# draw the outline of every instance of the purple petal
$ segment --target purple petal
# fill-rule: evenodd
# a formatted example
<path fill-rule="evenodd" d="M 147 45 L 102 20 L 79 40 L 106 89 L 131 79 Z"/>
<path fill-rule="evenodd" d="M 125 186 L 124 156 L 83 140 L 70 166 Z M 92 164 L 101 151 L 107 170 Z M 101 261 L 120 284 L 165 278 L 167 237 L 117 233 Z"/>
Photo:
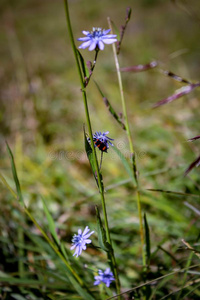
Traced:
<path fill-rule="evenodd" d="M 87 239 L 83 241 L 85 242 L 83 243 L 88 244 L 92 242 L 90 239 Z"/>
<path fill-rule="evenodd" d="M 111 44 L 118 41 L 117 40 L 117 39 L 103 39 L 103 42 L 106 44 Z"/>
<path fill-rule="evenodd" d="M 91 236 L 94 232 L 93 230 L 92 232 L 91 232 L 86 235 L 84 235 L 84 239 L 86 239 Z"/>
<path fill-rule="evenodd" d="M 83 232 L 83 235 L 87 234 L 89 230 L 90 231 L 91 230 L 87 227 L 89 226 L 86 226 Z"/>
<path fill-rule="evenodd" d="M 99 49 L 102 50 L 104 49 L 104 45 L 102 41 L 99 41 L 98 44 Z"/>
<path fill-rule="evenodd" d="M 82 31 L 83 34 L 86 35 L 87 35 L 91 33 L 88 31 Z"/>
<path fill-rule="evenodd" d="M 106 35 L 112 30 L 110 29 L 106 29 L 108 30 L 103 30 L 103 34 Z"/>
<path fill-rule="evenodd" d="M 91 41 L 91 44 L 89 48 L 89 51 L 93 51 L 96 47 L 97 43 L 96 41 Z"/>
<path fill-rule="evenodd" d="M 82 251 L 82 248 L 79 246 L 77 246 L 75 251 L 73 255 L 74 257 L 76 255 L 77 258 L 81 253 Z"/>
<path fill-rule="evenodd" d="M 85 42 L 79 46 L 79 49 L 84 49 L 88 47 L 88 45 L 89 47 L 91 43 L 90 39 L 89 41 Z"/>
<path fill-rule="evenodd" d="M 112 34 L 108 35 L 102 36 L 102 39 L 111 39 L 115 38 L 116 40 L 117 36 L 118 35 L 110 35 Z"/>
<path fill-rule="evenodd" d="M 81 41 L 89 41 L 90 39 L 90 37 L 81 37 L 83 38 L 79 38 L 76 40 Z"/>

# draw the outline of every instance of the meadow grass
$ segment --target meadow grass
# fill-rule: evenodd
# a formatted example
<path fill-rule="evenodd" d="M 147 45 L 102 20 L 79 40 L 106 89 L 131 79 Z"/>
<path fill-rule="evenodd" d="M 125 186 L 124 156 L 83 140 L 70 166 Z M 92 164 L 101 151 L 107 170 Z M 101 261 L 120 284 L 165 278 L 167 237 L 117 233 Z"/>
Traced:
<path fill-rule="evenodd" d="M 1 299 L 58 299 L 199 299 L 199 197 L 199 169 L 195 168 L 184 178 L 184 172 L 199 153 L 199 141 L 187 142 L 189 138 L 199 135 L 198 86 L 194 91 L 171 103 L 153 109 L 154 104 L 172 94 L 184 85 L 169 76 L 163 76 L 163 70 L 169 70 L 193 83 L 199 79 L 198 60 L 198 31 L 200 7 L 198 1 L 183 6 L 183 2 L 163 1 L 69 1 L 70 24 L 67 29 L 64 1 L 21 1 L 2 2 L 1 55 L 2 59 L 1 114 L 2 132 L 0 138 L 2 149 L 0 177 L 1 185 L 0 246 L 1 255 L 0 284 Z M 81 44 L 76 40 L 82 36 L 82 30 L 92 30 L 92 27 L 112 28 L 114 34 L 125 23 L 126 9 L 129 5 L 132 9 L 132 16 L 128 23 L 122 43 L 120 54 L 114 58 L 111 45 L 105 45 L 105 50 L 99 51 L 96 64 L 88 84 L 85 88 L 80 58 L 75 49 Z M 79 229 L 84 230 L 87 225 L 94 233 L 89 237 L 92 241 L 77 259 L 73 254 L 72 239 Z M 114 138 L 113 144 L 104 155 L 100 169 L 101 152 L 93 143 L 93 133 L 109 131 L 108 137 Z M 141 73 L 120 72 L 120 68 L 146 64 L 154 60 L 159 62 L 158 67 Z M 99 269 L 104 271 L 109 267 L 115 278 L 108 288 L 104 283 L 93 285 Z M 95 51 L 79 50 L 85 61 L 94 62 Z M 75 45 L 70 46 L 69 28 L 74 36 Z M 73 54 L 73 46 L 80 70 L 78 72 Z M 105 103 L 105 98 L 110 104 L 111 115 Z M 115 66 L 117 58 L 120 65 L 117 73 Z M 115 23 L 108 26 L 107 16 Z M 120 120 L 124 123 L 127 130 L 123 129 Z"/>

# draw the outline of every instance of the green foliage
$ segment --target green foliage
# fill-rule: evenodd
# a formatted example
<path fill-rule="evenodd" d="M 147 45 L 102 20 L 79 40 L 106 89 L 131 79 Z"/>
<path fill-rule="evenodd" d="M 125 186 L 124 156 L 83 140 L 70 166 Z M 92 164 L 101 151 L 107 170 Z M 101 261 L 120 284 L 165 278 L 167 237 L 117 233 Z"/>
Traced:
<path fill-rule="evenodd" d="M 66 29 L 63 4 L 56 1 L 37 2 L 21 0 L 3 3 L 1 13 L 2 30 L 0 35 L 2 64 L 0 114 L 1 135 L 0 140 L 2 153 L 0 157 L 1 212 L 0 217 L 0 293 L 4 300 L 22 300 L 107 299 L 113 295 L 114 285 L 106 289 L 104 285 L 93 287 L 94 275 L 99 268 L 105 269 L 111 261 L 108 253 L 110 249 L 99 210 L 95 212 L 94 205 L 100 206 L 100 199 L 96 181 L 96 175 L 92 151 L 85 132 L 83 137 L 82 127 L 85 122 L 81 93 Z M 98 61 L 92 76 L 98 84 L 99 93 L 92 79 L 87 87 L 89 107 L 94 132 L 109 130 L 115 145 L 104 155 L 101 171 L 101 181 L 103 174 L 106 204 L 113 249 L 115 251 L 122 291 L 129 291 L 121 298 L 148 299 L 196 300 L 200 298 L 199 285 L 199 230 L 199 168 L 195 168 L 184 178 L 184 172 L 197 155 L 200 141 L 186 142 L 199 133 L 199 89 L 156 110 L 151 109 L 152 105 L 174 93 L 182 84 L 162 75 L 157 68 L 139 74 L 127 73 L 122 74 L 130 127 L 136 152 L 137 174 L 144 218 L 145 242 L 147 269 L 142 268 L 136 190 L 133 184 L 133 174 L 123 120 L 120 113 L 120 100 L 112 52 L 110 46 L 98 54 Z M 193 82 L 200 77 L 198 65 L 199 56 L 198 49 L 200 1 L 195 0 L 190 4 L 185 1 L 138 1 L 132 4 L 132 18 L 125 33 L 119 57 L 121 67 L 144 64 L 155 59 L 161 61 L 161 68 L 170 70 Z M 112 16 L 118 36 L 124 20 L 125 9 L 131 1 L 70 1 L 70 11 L 75 37 L 81 37 L 81 30 L 90 30 L 97 25 L 107 29 L 106 16 Z M 91 229 L 97 227 L 92 245 L 77 260 L 70 249 L 72 234 L 88 225 Z M 82 50 L 77 52 L 83 76 L 90 77 L 86 61 L 93 61 L 94 53 Z M 183 243 L 183 239 L 189 243 L 190 248 Z M 101 99 L 106 100 L 107 109 Z"/>
<path fill-rule="evenodd" d="M 18 201 L 19 199 L 20 204 L 23 204 L 23 200 L 20 184 L 18 178 L 17 172 L 16 170 L 14 158 L 11 150 L 8 144 L 6 142 L 8 152 L 10 156 L 11 162 L 12 172 L 15 183 L 18 196 Z"/>
<path fill-rule="evenodd" d="M 77 49 L 78 56 L 81 67 L 81 69 L 83 74 L 83 78 L 88 78 L 90 74 L 89 75 L 89 71 L 86 64 L 84 59 L 79 50 Z"/>

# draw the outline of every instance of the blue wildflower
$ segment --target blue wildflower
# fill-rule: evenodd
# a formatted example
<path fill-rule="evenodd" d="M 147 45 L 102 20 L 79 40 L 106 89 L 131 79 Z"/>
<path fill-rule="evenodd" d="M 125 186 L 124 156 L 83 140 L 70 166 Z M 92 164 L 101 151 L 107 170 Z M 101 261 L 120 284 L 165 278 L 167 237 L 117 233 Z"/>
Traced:
<path fill-rule="evenodd" d="M 93 134 L 93 139 L 95 146 L 96 147 L 97 147 L 103 152 L 107 152 L 108 147 L 109 149 L 109 143 L 111 146 L 115 146 L 111 143 L 111 140 L 115 140 L 110 138 L 106 135 L 110 132 L 108 131 L 106 132 L 102 132 L 104 133 L 99 132 L 95 132 L 94 136 Z M 90 140 L 88 137 L 88 141 L 90 142 Z"/>
<path fill-rule="evenodd" d="M 85 49 L 88 47 L 89 47 L 89 51 L 91 51 L 95 49 L 98 49 L 103 50 L 104 48 L 104 44 L 111 44 L 118 41 L 117 40 L 116 38 L 117 36 L 118 35 L 108 34 L 111 30 L 110 29 L 106 30 L 99 28 L 93 27 L 93 29 L 90 33 L 90 31 L 82 31 L 83 34 L 87 36 L 85 37 L 79 38 L 78 41 L 82 41 L 83 42 L 79 47 L 79 49 Z"/>
<path fill-rule="evenodd" d="M 72 249 L 76 248 L 74 254 L 72 255 L 78 257 L 82 252 L 82 250 L 86 250 L 86 244 L 92 243 L 90 239 L 87 239 L 95 232 L 93 231 L 89 233 L 90 230 L 87 225 L 85 229 L 83 232 L 83 234 L 81 229 L 78 229 L 78 234 L 74 234 L 73 238 L 72 239 L 72 247 L 69 249 L 74 250 Z"/>
<path fill-rule="evenodd" d="M 101 283 L 105 283 L 108 288 L 113 280 L 114 281 L 115 279 L 113 274 L 111 270 L 110 272 L 110 268 L 108 268 L 103 272 L 102 270 L 98 270 L 99 275 L 95 276 L 95 280 L 94 285 L 99 285 Z"/>

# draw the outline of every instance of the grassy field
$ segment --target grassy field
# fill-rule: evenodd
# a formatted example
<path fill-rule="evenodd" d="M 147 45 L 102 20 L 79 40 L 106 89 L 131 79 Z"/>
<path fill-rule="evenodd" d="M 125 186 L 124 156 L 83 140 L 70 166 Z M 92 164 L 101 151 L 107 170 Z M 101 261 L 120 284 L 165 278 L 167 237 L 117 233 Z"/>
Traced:
<path fill-rule="evenodd" d="M 87 299 L 79 290 L 65 266 L 39 228 L 43 228 L 50 240 L 55 242 L 51 230 L 54 222 L 58 237 L 65 249 L 67 260 L 83 280 L 94 299 L 107 299 L 114 294 L 114 285 L 110 288 L 93 286 L 94 271 L 100 268 L 105 269 L 108 265 L 106 254 L 99 249 L 95 205 L 101 210 L 100 195 L 93 177 L 85 150 L 83 128 L 86 121 L 79 79 L 69 38 L 63 1 L 40 0 L 2 0 L 0 4 L 1 24 L 0 28 L 1 58 L 0 144 L 1 148 L 0 163 L 1 206 L 0 223 L 0 300 Z M 111 146 L 103 159 L 102 168 L 109 225 L 121 283 L 121 292 L 137 287 L 139 288 L 122 296 L 122 299 L 179 299 L 191 300 L 200 299 L 198 267 L 188 268 L 199 264 L 200 194 L 199 168 L 194 168 L 187 176 L 183 176 L 186 169 L 199 154 L 199 141 L 191 142 L 186 140 L 200 134 L 199 122 L 200 118 L 198 89 L 171 103 L 152 109 L 155 103 L 171 95 L 184 84 L 162 74 L 162 70 L 168 70 L 192 82 L 197 82 L 200 77 L 199 61 L 200 57 L 199 27 L 200 23 L 200 4 L 198 0 L 186 1 L 139 0 L 81 1 L 68 1 L 75 40 L 82 36 L 82 31 L 97 27 L 108 28 L 107 17 L 111 18 L 118 28 L 123 24 L 127 7 L 132 7 L 132 16 L 127 28 L 119 56 L 120 68 L 149 63 L 154 60 L 159 61 L 159 67 L 141 73 L 123 72 L 122 77 L 129 122 L 136 158 L 139 177 L 139 187 L 141 195 L 142 216 L 145 212 L 148 222 L 149 236 L 146 229 L 146 247 L 150 238 L 150 256 L 146 248 L 148 264 L 145 270 L 142 261 L 137 204 L 137 193 L 122 160 Z M 107 46 L 99 55 L 93 76 L 87 88 L 88 102 L 93 131 L 108 131 L 116 146 L 129 162 L 130 153 L 127 135 L 108 111 L 93 80 L 97 82 L 117 113 L 122 113 L 120 95 L 113 55 L 112 46 Z M 81 258 L 72 258 L 70 248 L 73 234 L 86 225 L 96 232 L 92 244 L 83 254 Z M 19 203 L 12 171 L 12 165 L 5 140 L 12 150 L 25 205 L 34 220 L 27 214 Z M 94 52 L 80 50 L 85 60 L 94 61 Z M 137 286 L 154 279 L 152 283 L 141 289 Z M 100 161 L 100 151 L 96 152 Z M 167 275 L 161 280 L 155 279 Z M 52 217 L 48 217 L 47 209 Z M 80 43 L 75 41 L 78 48 Z"/>

